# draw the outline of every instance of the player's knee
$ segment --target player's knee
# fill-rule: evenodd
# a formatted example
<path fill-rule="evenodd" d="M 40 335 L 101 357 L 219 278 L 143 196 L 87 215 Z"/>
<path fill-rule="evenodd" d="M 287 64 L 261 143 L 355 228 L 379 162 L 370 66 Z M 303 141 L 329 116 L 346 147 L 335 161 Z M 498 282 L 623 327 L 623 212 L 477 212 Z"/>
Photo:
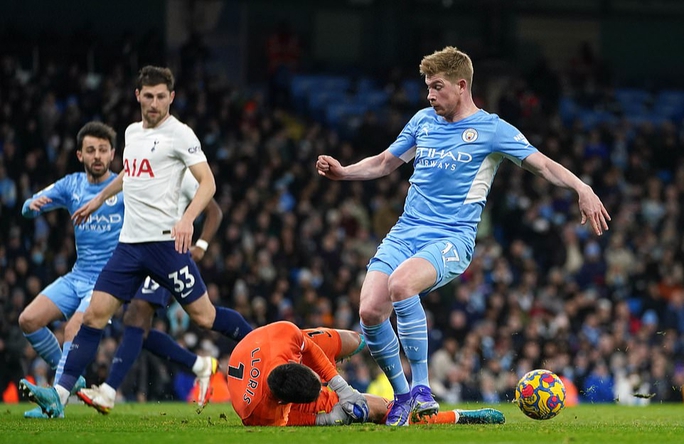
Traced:
<path fill-rule="evenodd" d="M 151 320 L 145 318 L 144 314 L 137 313 L 133 310 L 128 309 L 124 315 L 123 320 L 125 326 L 129 327 L 133 327 L 140 328 L 144 330 L 148 330 Z"/>
<path fill-rule="evenodd" d="M 361 304 L 359 310 L 359 316 L 363 324 L 370 326 L 375 325 L 382 323 L 386 318 L 384 311 L 380 309 L 377 305 L 369 304 Z"/>
<path fill-rule="evenodd" d="M 109 315 L 101 313 L 97 311 L 88 309 L 84 314 L 82 323 L 87 326 L 93 328 L 99 329 L 103 329 L 107 324 L 109 320 Z"/>
<path fill-rule="evenodd" d="M 416 294 L 416 292 L 412 287 L 412 283 L 410 278 L 404 275 L 399 275 L 393 274 L 388 281 L 388 285 L 390 298 L 393 302 L 403 300 L 407 298 Z"/>
<path fill-rule="evenodd" d="M 189 315 L 190 319 L 200 327 L 206 329 L 212 329 L 217 314 L 216 307 L 212 304 L 207 295 L 206 292 L 202 297 L 184 307 L 185 311 Z"/>
<path fill-rule="evenodd" d="M 27 334 L 32 333 L 43 326 L 38 325 L 39 323 L 37 318 L 28 310 L 23 310 L 19 316 L 18 321 L 20 327 L 22 331 Z"/>
<path fill-rule="evenodd" d="M 153 315 L 154 317 L 154 310 L 147 302 L 137 303 L 135 299 L 124 313 L 123 321 L 125 326 L 140 328 L 147 332 L 151 326 Z"/>
<path fill-rule="evenodd" d="M 202 328 L 210 330 L 213 326 L 215 318 L 215 313 L 202 313 L 192 312 L 188 313 L 192 321 Z"/>

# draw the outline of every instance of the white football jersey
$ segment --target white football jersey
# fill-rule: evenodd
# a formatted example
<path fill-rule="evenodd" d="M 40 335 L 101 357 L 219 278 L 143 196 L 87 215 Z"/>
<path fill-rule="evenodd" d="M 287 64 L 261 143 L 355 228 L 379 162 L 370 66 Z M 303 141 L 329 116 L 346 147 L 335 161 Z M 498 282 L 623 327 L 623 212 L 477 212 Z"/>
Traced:
<path fill-rule="evenodd" d="M 126 243 L 135 243 L 172 240 L 171 229 L 180 219 L 185 207 L 181 207 L 181 186 L 187 167 L 206 161 L 198 139 L 191 128 L 177 120 L 174 116 L 170 116 L 157 128 L 143 128 L 142 122 L 131 123 L 125 132 L 123 192 L 125 207 L 124 220 L 119 241 Z"/>

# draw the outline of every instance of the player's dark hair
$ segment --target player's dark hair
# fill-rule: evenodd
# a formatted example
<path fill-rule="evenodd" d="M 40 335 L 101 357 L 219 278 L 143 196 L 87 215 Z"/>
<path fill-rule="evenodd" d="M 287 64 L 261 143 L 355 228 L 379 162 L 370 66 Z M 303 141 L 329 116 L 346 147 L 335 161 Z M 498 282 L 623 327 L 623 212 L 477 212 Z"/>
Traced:
<path fill-rule="evenodd" d="M 115 148 L 116 136 L 115 130 L 111 127 L 101 122 L 97 122 L 93 121 L 86 124 L 80 129 L 77 135 L 77 143 L 76 148 L 78 151 L 82 150 L 83 141 L 86 136 L 89 136 L 101 139 L 108 140 L 112 148 Z"/>
<path fill-rule="evenodd" d="M 161 84 L 165 84 L 169 91 L 174 91 L 175 82 L 174 77 L 170 69 L 165 67 L 160 67 L 148 65 L 144 67 L 140 70 L 136 88 L 140 91 L 143 86 L 153 86 Z"/>
<path fill-rule="evenodd" d="M 270 390 L 276 398 L 285 403 L 310 403 L 317 399 L 320 393 L 321 387 L 321 382 L 313 372 L 307 367 L 301 364 L 287 363 L 276 367 L 272 370 L 267 379 L 267 383 Z"/>

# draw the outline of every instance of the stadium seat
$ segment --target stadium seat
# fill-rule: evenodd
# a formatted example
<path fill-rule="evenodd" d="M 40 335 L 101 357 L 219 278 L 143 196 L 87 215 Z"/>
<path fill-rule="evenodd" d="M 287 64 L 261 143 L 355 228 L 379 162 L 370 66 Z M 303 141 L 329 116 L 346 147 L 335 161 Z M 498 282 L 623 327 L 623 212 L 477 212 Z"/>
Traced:
<path fill-rule="evenodd" d="M 634 297 L 627 300 L 627 304 L 632 315 L 637 316 L 641 313 L 643 304 L 643 300 L 639 298 Z"/>
<path fill-rule="evenodd" d="M 296 109 L 301 112 L 306 112 L 308 104 L 308 98 L 310 94 L 320 92 L 348 92 L 352 81 L 347 77 L 343 76 L 325 75 L 319 74 L 317 75 L 297 75 L 292 78 L 290 84 L 290 92 L 293 103 Z"/>
<path fill-rule="evenodd" d="M 377 89 L 375 90 L 370 90 L 362 93 L 358 93 L 356 97 L 356 101 L 360 104 L 365 104 L 368 109 L 379 110 L 385 106 L 389 100 L 389 94 L 382 90 Z"/>
<path fill-rule="evenodd" d="M 325 117 L 328 124 L 343 132 L 352 132 L 359 125 L 364 113 L 369 108 L 366 104 L 355 102 L 349 102 L 345 103 L 331 104 L 326 107 Z"/>
<path fill-rule="evenodd" d="M 563 122 L 566 126 L 570 126 L 575 119 L 576 119 L 579 108 L 575 101 L 570 97 L 565 96 L 560 99 L 559 104 L 559 114 Z"/>
<path fill-rule="evenodd" d="M 307 101 L 308 103 L 308 110 L 316 120 L 320 120 L 317 117 L 322 114 L 327 105 L 337 103 L 341 103 L 347 101 L 347 94 L 345 91 L 333 90 L 323 90 L 316 89 L 308 91 Z"/>
<path fill-rule="evenodd" d="M 684 91 L 678 90 L 663 90 L 656 95 L 653 107 L 653 113 L 658 116 L 671 119 L 678 121 L 684 118 Z"/>
<path fill-rule="evenodd" d="M 425 84 L 417 80 L 406 80 L 402 83 L 402 87 L 405 92 L 406 96 L 408 100 L 411 104 L 416 104 L 420 102 L 424 97 L 423 93 L 427 94 L 425 88 Z"/>

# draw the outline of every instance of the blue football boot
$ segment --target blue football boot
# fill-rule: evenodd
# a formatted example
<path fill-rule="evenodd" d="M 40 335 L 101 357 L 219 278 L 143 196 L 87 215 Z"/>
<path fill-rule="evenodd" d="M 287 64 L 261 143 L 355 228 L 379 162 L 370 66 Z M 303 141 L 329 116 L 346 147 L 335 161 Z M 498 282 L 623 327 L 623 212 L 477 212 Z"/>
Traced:
<path fill-rule="evenodd" d="M 55 388 L 53 387 L 40 387 L 31 383 L 25 379 L 20 379 L 20 390 L 27 396 L 29 400 L 37 404 L 46 415 L 50 418 L 56 418 L 63 417 L 64 407 Z"/>

